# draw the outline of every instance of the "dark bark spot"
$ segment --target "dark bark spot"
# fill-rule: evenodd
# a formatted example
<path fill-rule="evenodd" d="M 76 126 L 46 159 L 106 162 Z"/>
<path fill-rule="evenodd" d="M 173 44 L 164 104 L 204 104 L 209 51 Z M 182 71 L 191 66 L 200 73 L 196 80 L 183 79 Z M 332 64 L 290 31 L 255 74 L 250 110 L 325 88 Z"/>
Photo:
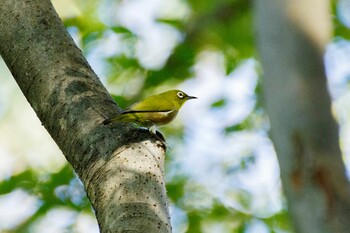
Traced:
<path fill-rule="evenodd" d="M 45 28 L 49 29 L 48 28 L 50 27 L 50 23 L 47 19 L 43 18 L 42 18 L 40 22 L 45 26 Z"/>
<path fill-rule="evenodd" d="M 65 92 L 68 97 L 75 96 L 73 95 L 83 93 L 89 90 L 89 86 L 84 82 L 80 81 L 74 81 L 70 83 L 66 89 Z"/>
<path fill-rule="evenodd" d="M 313 176 L 313 178 L 315 182 L 321 189 L 324 192 L 327 203 L 328 211 L 329 216 L 333 215 L 331 214 L 334 205 L 334 201 L 335 197 L 334 192 L 331 181 L 328 179 L 329 175 L 325 169 L 321 167 L 319 167 L 315 169 Z"/>
<path fill-rule="evenodd" d="M 293 134 L 292 140 L 294 148 L 295 160 L 295 166 L 291 176 L 292 185 L 296 191 L 300 191 L 302 188 L 304 184 L 303 179 L 303 158 L 305 155 L 304 144 L 303 146 L 302 140 L 298 132 L 297 132 Z"/>

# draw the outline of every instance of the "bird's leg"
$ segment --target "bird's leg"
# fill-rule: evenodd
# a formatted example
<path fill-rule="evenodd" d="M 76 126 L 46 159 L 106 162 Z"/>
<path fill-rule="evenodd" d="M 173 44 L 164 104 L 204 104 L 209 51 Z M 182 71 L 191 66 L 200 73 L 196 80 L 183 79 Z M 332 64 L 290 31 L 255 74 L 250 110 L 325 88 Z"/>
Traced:
<path fill-rule="evenodd" d="M 149 127 L 149 132 L 152 134 L 157 136 L 156 133 L 156 126 L 155 125 L 151 125 L 153 126 Z M 163 140 L 162 139 L 162 141 L 163 141 Z"/>
<path fill-rule="evenodd" d="M 165 140 L 166 139 L 164 139 L 157 135 L 156 126 L 152 126 L 149 128 L 149 132 L 161 141 L 166 147 L 166 148 L 170 150 L 172 148 L 170 148 Z"/>

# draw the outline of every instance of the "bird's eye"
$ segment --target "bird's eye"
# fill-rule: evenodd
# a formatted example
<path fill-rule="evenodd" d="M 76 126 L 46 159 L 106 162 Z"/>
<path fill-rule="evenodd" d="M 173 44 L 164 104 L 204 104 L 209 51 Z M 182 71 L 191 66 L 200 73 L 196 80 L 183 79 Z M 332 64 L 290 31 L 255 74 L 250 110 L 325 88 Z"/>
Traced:
<path fill-rule="evenodd" d="M 177 96 L 182 99 L 184 97 L 184 93 L 183 92 L 179 92 L 178 91 Z"/>

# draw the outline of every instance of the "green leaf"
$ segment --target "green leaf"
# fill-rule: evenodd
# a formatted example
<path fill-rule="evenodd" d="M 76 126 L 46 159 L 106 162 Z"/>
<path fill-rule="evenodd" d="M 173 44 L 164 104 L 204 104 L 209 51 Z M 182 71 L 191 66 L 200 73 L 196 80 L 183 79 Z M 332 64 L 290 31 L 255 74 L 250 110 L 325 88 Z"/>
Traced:
<path fill-rule="evenodd" d="M 226 100 L 225 99 L 221 99 L 211 104 L 211 107 L 214 108 L 218 108 L 222 107 L 226 104 Z"/>

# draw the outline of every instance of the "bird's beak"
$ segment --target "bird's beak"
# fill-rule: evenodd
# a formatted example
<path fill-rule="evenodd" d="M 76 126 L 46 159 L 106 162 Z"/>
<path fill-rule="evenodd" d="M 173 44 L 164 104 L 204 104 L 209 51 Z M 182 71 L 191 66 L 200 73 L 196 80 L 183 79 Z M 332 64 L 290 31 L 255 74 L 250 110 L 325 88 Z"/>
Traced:
<path fill-rule="evenodd" d="M 187 96 L 188 101 L 190 99 L 199 99 L 197 97 L 193 96 Z"/>

